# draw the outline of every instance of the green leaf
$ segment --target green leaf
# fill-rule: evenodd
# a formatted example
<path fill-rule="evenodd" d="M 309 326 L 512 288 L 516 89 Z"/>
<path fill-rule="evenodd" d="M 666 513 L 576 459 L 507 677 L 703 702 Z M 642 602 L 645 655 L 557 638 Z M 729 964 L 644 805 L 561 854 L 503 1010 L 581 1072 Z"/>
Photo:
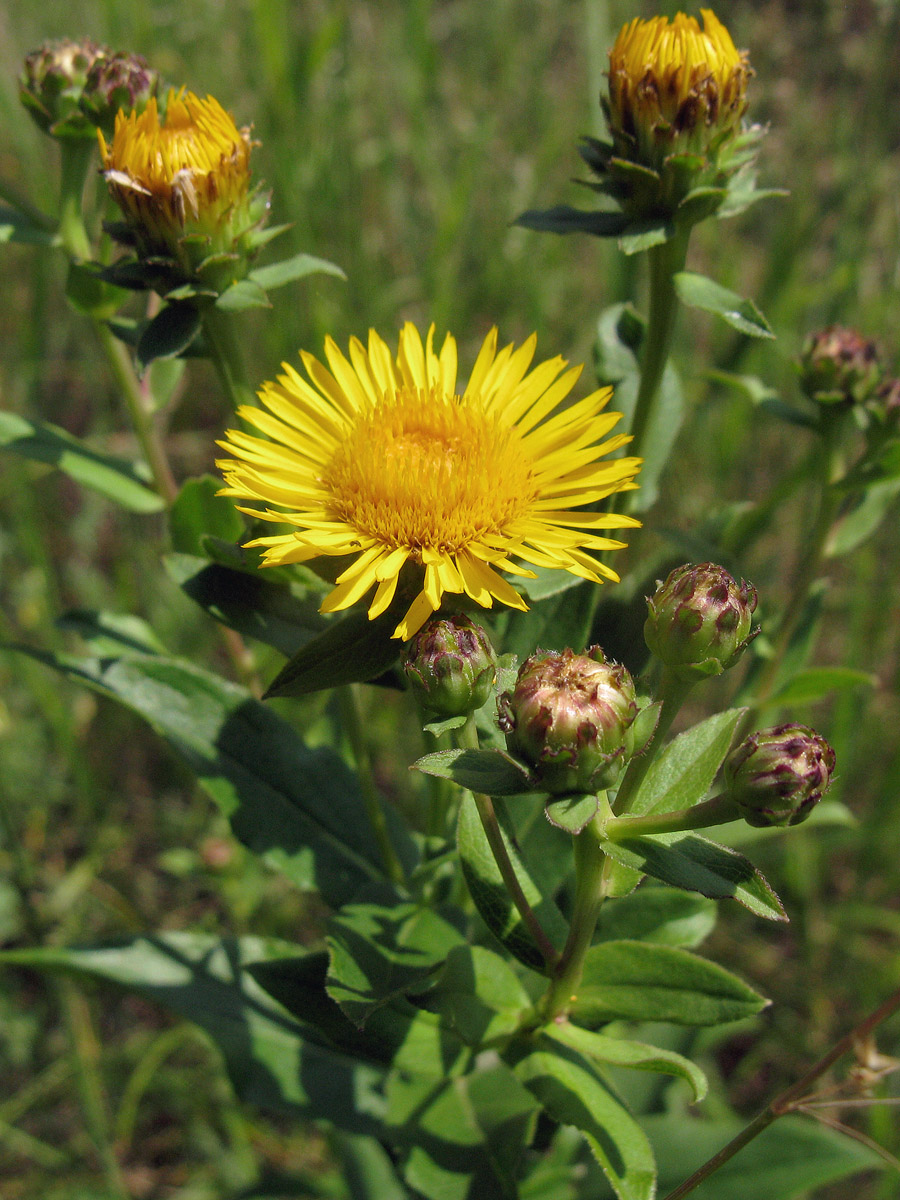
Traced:
<path fill-rule="evenodd" d="M 220 294 L 214 305 L 222 311 L 235 313 L 244 311 L 254 308 L 272 308 L 263 286 L 252 277 L 248 277 L 233 284 Z"/>
<path fill-rule="evenodd" d="M 601 843 L 606 853 L 622 866 L 644 873 L 672 886 L 699 893 L 713 899 L 733 898 L 756 915 L 771 920 L 786 921 L 787 917 L 780 900 L 762 875 L 749 860 L 729 848 L 709 841 L 695 834 L 678 833 L 640 837 L 614 843 L 606 841 Z"/>
<path fill-rule="evenodd" d="M 883 1161 L 871 1148 L 805 1117 L 784 1116 L 774 1123 L 691 1193 L 692 1200 L 799 1200 L 829 1185 L 854 1174 L 883 1167 Z M 744 1124 L 736 1120 L 699 1120 L 679 1111 L 663 1116 L 649 1116 L 643 1121 L 660 1163 L 660 1194 L 666 1194 L 685 1181 L 694 1171 L 742 1131 Z"/>
<path fill-rule="evenodd" d="M 237 1094 L 247 1103 L 330 1121 L 356 1132 L 379 1133 L 381 1101 L 377 1093 L 382 1071 L 306 1040 L 307 1029 L 267 995 L 247 970 L 247 963 L 275 959 L 294 949 L 287 944 L 253 938 L 226 940 L 203 934 L 168 933 L 142 936 L 95 948 L 45 948 L 0 952 L 0 962 L 43 969 L 71 971 L 112 982 L 137 993 L 200 1025 L 221 1051 Z"/>
<path fill-rule="evenodd" d="M 582 232 L 601 237 L 618 237 L 629 225 L 628 217 L 619 212 L 579 210 L 567 205 L 559 205 L 546 210 L 528 210 L 515 219 L 514 224 L 536 231 L 563 234 Z"/>
<path fill-rule="evenodd" d="M 628 256 L 648 250 L 654 246 L 663 244 L 674 236 L 675 226 L 671 221 L 651 219 L 629 221 L 626 231 L 618 239 L 618 247 L 624 254 Z"/>
<path fill-rule="evenodd" d="M 200 783 L 230 821 L 234 836 L 303 889 L 318 889 L 329 904 L 336 907 L 350 899 L 364 883 L 386 880 L 356 779 L 337 754 L 325 747 L 309 748 L 291 726 L 241 688 L 181 660 L 159 657 L 121 659 L 57 657 L 37 651 L 23 651 L 70 677 L 123 703 L 150 723 L 197 775 Z M 396 846 L 409 865 L 412 858 L 412 843 L 389 808 L 385 810 Z"/>
<path fill-rule="evenodd" d="M 325 274 L 346 280 L 346 273 L 335 264 L 321 258 L 305 253 L 300 253 L 290 258 L 252 270 L 247 278 L 264 290 L 274 289 L 312 274 Z"/>
<path fill-rule="evenodd" d="M 597 795 L 589 793 L 559 797 L 548 802 L 545 807 L 545 814 L 551 825 L 573 835 L 581 832 L 597 813 L 599 802 Z"/>
<path fill-rule="evenodd" d="M 765 707 L 790 706 L 815 703 L 824 700 L 834 693 L 843 694 L 861 687 L 876 687 L 878 683 L 877 677 L 865 671 L 843 667 L 819 667 L 800 670 L 765 701 Z"/>
<path fill-rule="evenodd" d="M 202 324 L 200 312 L 192 301 L 181 301 L 165 305 L 143 330 L 138 341 L 136 353 L 139 365 L 142 370 L 155 360 L 175 357 L 185 351 L 199 334 Z"/>
<path fill-rule="evenodd" d="M 852 508 L 841 516 L 832 528 L 825 547 L 827 557 L 839 557 L 854 550 L 875 532 L 900 495 L 900 480 L 894 479 L 869 486 L 860 501 Z"/>
<path fill-rule="evenodd" d="M 607 1065 L 660 1073 L 683 1079 L 691 1086 L 694 1103 L 698 1103 L 706 1096 L 708 1085 L 704 1073 L 690 1060 L 675 1052 L 640 1042 L 605 1035 L 584 1029 L 565 1021 L 547 1027 L 544 1032 L 548 1038 L 567 1046 L 589 1060 Z"/>
<path fill-rule="evenodd" d="M 681 1025 L 713 1025 L 757 1015 L 768 1002 L 740 979 L 717 964 L 678 948 L 637 941 L 625 940 L 595 944 L 587 953 L 583 977 L 571 1015 L 573 1021 L 593 1029 L 615 1019 L 670 1022 Z"/>
<path fill-rule="evenodd" d="M 169 515 L 169 525 L 173 550 L 179 553 L 198 556 L 203 556 L 203 540 L 207 535 L 233 542 L 239 540 L 245 533 L 244 522 L 231 500 L 217 494 L 222 489 L 222 481 L 209 474 L 187 480 L 181 487 Z"/>
<path fill-rule="evenodd" d="M 623 413 L 622 428 L 629 428 L 633 422 L 640 377 L 639 361 L 645 332 L 645 321 L 630 305 L 618 304 L 603 311 L 598 321 L 594 355 L 595 370 L 599 384 L 613 386 L 615 408 Z M 652 418 L 642 450 L 644 461 L 639 478 L 640 489 L 633 495 L 635 512 L 647 511 L 658 498 L 660 477 L 670 457 L 671 450 L 683 422 L 684 402 L 679 377 L 669 361 L 665 368 Z"/>
<path fill-rule="evenodd" d="M 264 698 L 303 695 L 353 682 L 366 682 L 377 678 L 396 663 L 404 644 L 391 636 L 396 625 L 396 616 L 389 612 L 371 622 L 365 613 L 353 613 L 329 624 L 327 628 L 305 644 L 282 669 L 267 689 Z"/>
<path fill-rule="evenodd" d="M 775 336 L 766 320 L 752 301 L 741 297 L 705 276 L 689 272 L 679 272 L 674 277 L 674 285 L 679 298 L 686 305 L 721 316 L 728 324 L 748 336 L 770 338 Z"/>
<path fill-rule="evenodd" d="M 652 1149 L 639 1125 L 624 1106 L 581 1056 L 547 1038 L 538 1041 L 539 1047 L 516 1064 L 515 1073 L 554 1121 L 579 1128 L 620 1200 L 654 1200 L 656 1172 Z"/>
<path fill-rule="evenodd" d="M 494 1039 L 509 1036 L 518 1028 L 525 1013 L 531 1010 L 531 1002 L 515 972 L 505 960 L 487 948 L 462 944 L 453 947 L 447 956 L 445 967 L 427 998 L 429 1009 L 436 1012 L 450 1024 L 468 1045 L 480 1047 Z"/>
<path fill-rule="evenodd" d="M 19 243 L 50 246 L 58 244 L 58 235 L 54 227 L 54 223 L 49 217 L 45 218 L 45 223 L 39 223 L 20 210 L 3 204 L 0 208 L 0 244 Z"/>
<path fill-rule="evenodd" d="M 457 842 L 462 870 L 474 902 L 491 933 L 519 960 L 538 971 L 544 971 L 544 959 L 511 900 L 491 851 L 473 799 L 467 795 L 461 799 L 458 819 Z M 510 835 L 502 806 L 498 803 L 497 810 L 504 842 L 524 894 L 549 938 L 561 949 L 567 935 L 567 925 L 553 900 L 544 896 Z"/>
<path fill-rule="evenodd" d="M 71 262 L 68 270 L 65 291 L 66 298 L 77 312 L 102 320 L 112 317 L 129 297 L 129 292 L 104 280 L 95 264 Z"/>
<path fill-rule="evenodd" d="M 712 931 L 716 923 L 717 907 L 716 902 L 695 893 L 682 891 L 674 888 L 645 885 L 631 894 L 605 903 L 601 908 L 595 939 L 604 941 L 622 939 L 638 940 L 679 947 L 692 948 L 700 944 Z"/>
<path fill-rule="evenodd" d="M 454 749 L 430 753 L 417 760 L 412 767 L 426 774 L 448 779 L 469 790 L 493 796 L 508 796 L 521 794 L 534 789 L 527 767 L 499 748 L 482 750 L 478 749 Z"/>
<path fill-rule="evenodd" d="M 389 1131 L 405 1151 L 403 1170 L 405 1180 L 415 1193 L 435 1200 L 517 1200 L 516 1175 L 526 1143 L 530 1138 L 538 1109 L 533 1097 L 504 1063 L 496 1062 L 481 1066 L 463 1076 L 436 1082 L 396 1072 L 389 1079 L 387 1089 Z"/>
<path fill-rule="evenodd" d="M 633 815 L 669 812 L 691 807 L 703 799 L 711 787 L 716 775 L 730 748 L 736 730 L 745 713 L 746 709 L 736 708 L 712 716 L 679 735 L 668 744 L 648 772 L 629 811 Z"/>
<path fill-rule="evenodd" d="M 55 623 L 58 629 L 76 633 L 89 644 L 92 652 L 99 655 L 122 655 L 129 652 L 140 655 L 153 654 L 167 654 L 167 649 L 147 623 L 137 616 L 84 609 L 68 610 Z"/>
<path fill-rule="evenodd" d="M 257 570 L 250 571 L 236 570 L 191 555 L 171 554 L 163 559 L 167 573 L 186 595 L 217 620 L 240 633 L 271 646 L 289 658 L 323 629 L 326 620 L 318 613 L 319 595 L 298 596 L 291 585 L 269 581 Z"/>
<path fill-rule="evenodd" d="M 132 463 L 92 450 L 76 438 L 54 425 L 29 421 L 13 413 L 0 411 L 0 447 L 29 459 L 54 466 L 81 485 L 96 491 L 133 512 L 154 513 L 165 508 L 162 499 L 148 487 Z"/>
<path fill-rule="evenodd" d="M 399 903 L 395 897 L 392 903 L 364 902 L 346 905 L 329 920 L 327 942 L 330 958 L 327 986 L 328 993 L 355 1024 L 361 1027 L 372 1013 L 394 997 L 417 992 L 430 984 L 452 948 L 463 943 L 462 934 L 434 911 L 409 903 Z"/>

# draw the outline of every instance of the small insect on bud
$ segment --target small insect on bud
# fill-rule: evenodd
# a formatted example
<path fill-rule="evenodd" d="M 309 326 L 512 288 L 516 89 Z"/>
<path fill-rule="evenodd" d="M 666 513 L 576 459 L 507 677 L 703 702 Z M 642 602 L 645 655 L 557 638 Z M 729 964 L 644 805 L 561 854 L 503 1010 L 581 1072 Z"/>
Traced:
<path fill-rule="evenodd" d="M 644 628 L 645 640 L 651 651 L 683 681 L 694 681 L 720 674 L 733 665 L 758 631 L 752 627 L 752 615 L 757 605 L 757 594 L 754 587 L 742 580 L 740 585 L 721 567 L 711 563 L 687 564 L 673 570 L 648 601 L 648 615 Z"/>
<path fill-rule="evenodd" d="M 632 678 L 625 667 L 606 661 L 599 647 L 592 647 L 584 656 L 567 649 L 559 653 L 539 651 L 525 661 L 519 671 L 513 692 L 504 693 L 499 706 L 499 726 L 506 735 L 507 749 L 532 767 L 542 789 L 554 794 L 596 791 L 614 784 L 630 751 L 630 729 L 638 710 Z"/>
<path fill-rule="evenodd" d="M 462 613 L 433 619 L 423 626 L 407 646 L 403 659 L 403 668 L 412 689 L 424 707 L 444 717 L 461 716 L 477 710 L 488 700 L 497 678 L 496 657 L 485 630 Z"/>
<path fill-rule="evenodd" d="M 876 396 L 883 377 L 883 371 L 876 344 L 852 329 L 834 325 L 807 336 L 798 363 L 802 391 L 813 401 L 824 404 L 845 404 L 864 403 Z"/>
<path fill-rule="evenodd" d="M 726 791 L 740 807 L 747 822 L 754 827 L 791 826 L 803 822 L 829 787 L 835 764 L 834 750 L 820 735 L 804 725 L 792 723 L 751 734 L 731 753 L 723 768 Z"/>
<path fill-rule="evenodd" d="M 101 129 L 109 139 L 113 134 L 116 114 L 120 110 L 142 112 L 151 97 L 156 95 L 159 83 L 159 76 L 140 55 L 121 52 L 98 57 L 88 71 L 80 102 L 81 109 L 93 125 Z"/>
<path fill-rule="evenodd" d="M 55 137 L 68 138 L 94 137 L 94 127 L 80 110 L 79 103 L 91 67 L 110 52 L 87 39 L 77 41 L 61 39 L 46 42 L 26 56 L 19 81 L 21 102 L 41 129 Z"/>

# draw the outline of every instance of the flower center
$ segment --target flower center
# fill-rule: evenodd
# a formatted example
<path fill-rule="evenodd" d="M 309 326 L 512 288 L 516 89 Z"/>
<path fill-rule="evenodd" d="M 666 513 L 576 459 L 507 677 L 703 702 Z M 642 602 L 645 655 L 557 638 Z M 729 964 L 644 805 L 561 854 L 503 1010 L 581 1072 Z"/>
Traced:
<path fill-rule="evenodd" d="M 530 460 L 517 429 L 501 425 L 474 403 L 438 392 L 404 388 L 385 395 L 379 405 L 360 415 L 327 466 L 321 482 L 330 497 L 330 514 L 385 545 L 409 548 L 418 559 L 424 549 L 453 554 L 478 541 L 501 533 L 528 508 L 538 495 Z"/>

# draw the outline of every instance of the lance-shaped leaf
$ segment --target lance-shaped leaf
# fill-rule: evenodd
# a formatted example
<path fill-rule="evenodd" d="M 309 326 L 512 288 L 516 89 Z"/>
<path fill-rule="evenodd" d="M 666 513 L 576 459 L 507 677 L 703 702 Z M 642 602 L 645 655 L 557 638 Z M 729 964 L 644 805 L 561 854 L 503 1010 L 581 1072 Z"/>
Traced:
<path fill-rule="evenodd" d="M 645 942 L 623 940 L 596 944 L 586 954 L 584 974 L 571 1013 L 572 1021 L 591 1029 L 617 1019 L 644 1021 L 664 1021 L 686 1025 L 712 1025 L 753 1016 L 769 1003 L 744 982 L 721 966 L 682 949 Z"/>
<path fill-rule="evenodd" d="M 700 944 L 712 931 L 716 923 L 717 907 L 715 902 L 698 894 L 661 886 L 645 886 L 601 908 L 595 939 L 604 941 L 627 939 L 653 942 L 665 945 L 692 948 Z"/>
<path fill-rule="evenodd" d="M 326 620 L 318 613 L 319 595 L 302 598 L 296 595 L 291 585 L 270 580 L 258 571 L 236 570 L 189 554 L 169 554 L 162 560 L 167 573 L 186 595 L 214 618 L 244 636 L 251 637 L 273 647 L 289 658 L 323 629 Z"/>
<path fill-rule="evenodd" d="M 491 850 L 474 802 L 470 796 L 464 796 L 460 805 L 457 835 L 457 842 L 462 870 L 474 902 L 490 931 L 519 960 L 539 971 L 544 971 L 544 958 L 518 912 L 507 890 Z M 561 950 L 567 935 L 567 924 L 552 898 L 542 894 L 532 872 L 528 869 L 509 830 L 502 807 L 498 804 L 497 811 L 504 843 L 523 892 L 549 939 Z"/>
<path fill-rule="evenodd" d="M 428 1008 L 444 1017 L 468 1045 L 477 1046 L 511 1034 L 518 1028 L 525 1013 L 531 1011 L 531 1002 L 518 977 L 506 960 L 485 947 L 463 944 L 450 950 L 443 970 L 427 998 Z"/>
<path fill-rule="evenodd" d="M 290 258 L 252 270 L 249 274 L 249 279 L 264 289 L 268 290 L 278 288 L 288 283 L 316 273 L 329 275 L 346 280 L 346 275 L 342 269 L 330 261 L 305 253 L 300 253 Z"/>
<path fill-rule="evenodd" d="M 747 859 L 735 851 L 694 834 L 677 833 L 647 836 L 615 842 L 605 841 L 601 843 L 606 853 L 622 866 L 644 873 L 678 888 L 699 893 L 713 899 L 733 898 L 758 916 L 771 920 L 788 920 L 778 897 L 759 870 Z"/>
<path fill-rule="evenodd" d="M 522 794 L 535 789 L 527 767 L 499 748 L 491 749 L 454 749 L 430 753 L 417 760 L 411 767 L 430 775 L 448 779 L 469 790 L 492 796 L 506 796 Z"/>
<path fill-rule="evenodd" d="M 691 807 L 703 799 L 711 788 L 716 775 L 730 748 L 736 729 L 747 710 L 736 708 L 712 716 L 679 735 L 666 747 L 651 767 L 629 810 L 632 815 L 670 812 Z"/>
<path fill-rule="evenodd" d="M 264 698 L 302 695 L 352 682 L 365 682 L 378 678 L 397 662 L 403 644 L 392 637 L 397 618 L 389 613 L 370 621 L 365 613 L 356 612 L 330 624 L 326 629 L 304 645 L 280 671 L 267 690 Z"/>
<path fill-rule="evenodd" d="M 599 806 L 599 800 L 596 794 L 586 793 L 565 796 L 553 799 L 545 805 L 545 815 L 550 823 L 557 828 L 574 835 L 580 833 L 595 816 Z"/>
<path fill-rule="evenodd" d="M 719 316 L 734 328 L 746 335 L 761 338 L 774 338 L 774 334 L 765 318 L 752 301 L 743 298 L 707 277 L 690 272 L 679 272 L 674 277 L 676 292 L 684 304 Z"/>
<path fill-rule="evenodd" d="M 353 896 L 363 884 L 387 879 L 355 777 L 336 753 L 326 747 L 308 748 L 293 728 L 245 690 L 186 662 L 161 656 L 129 659 L 59 657 L 36 651 L 24 651 L 67 675 L 123 703 L 151 723 L 196 774 L 199 781 L 227 817 L 237 838 L 303 889 L 318 889 L 329 904 L 337 908 Z M 393 840 L 407 866 L 415 859 L 412 842 L 390 809 L 385 810 Z"/>
<path fill-rule="evenodd" d="M 581 232 L 600 237 L 618 237 L 629 226 L 629 219 L 621 212 L 579 210 L 567 205 L 559 205 L 546 210 L 528 210 L 516 218 L 515 224 L 536 231 L 563 234 Z"/>
<path fill-rule="evenodd" d="M 427 987 L 445 961 L 451 949 L 465 942 L 459 931 L 435 911 L 410 903 L 399 903 L 395 896 L 386 902 L 377 900 L 346 905 L 329 920 L 327 943 L 331 955 L 326 990 L 349 1018 L 361 1027 L 373 1012 L 395 996 L 411 994 Z"/>
<path fill-rule="evenodd" d="M 678 1053 L 641 1042 L 609 1036 L 585 1029 L 566 1021 L 548 1026 L 545 1031 L 547 1037 L 571 1048 L 584 1057 L 599 1064 L 666 1074 L 685 1080 L 691 1087 L 695 1104 L 707 1094 L 708 1086 L 704 1073 L 691 1061 Z"/>
<path fill-rule="evenodd" d="M 0 412 L 0 447 L 28 459 L 56 467 L 78 483 L 103 495 L 130 510 L 141 513 L 153 513 L 162 510 L 164 504 L 159 495 L 148 487 L 132 463 L 95 451 L 62 429 L 50 424 L 30 421 L 10 412 Z"/>
<path fill-rule="evenodd" d="M 142 331 L 137 346 L 137 359 L 142 370 L 156 359 L 173 357 L 182 353 L 188 348 L 200 332 L 202 323 L 199 310 L 193 300 L 183 300 L 165 305 Z"/>
<path fill-rule="evenodd" d="M 307 1040 L 308 1029 L 268 996 L 247 971 L 248 962 L 272 960 L 297 949 L 289 945 L 257 938 L 226 940 L 203 934 L 169 933 L 137 937 L 97 948 L 45 948 L 0 952 L 0 963 L 75 972 L 112 982 L 135 992 L 200 1025 L 220 1049 L 236 1091 L 248 1103 L 329 1121 L 358 1133 L 378 1133 L 383 1102 L 377 1091 L 382 1077 L 381 1070 Z"/>
<path fill-rule="evenodd" d="M 387 1084 L 389 1134 L 400 1146 L 404 1154 L 403 1175 L 410 1188 L 431 1200 L 485 1200 L 486 1196 L 500 1200 L 517 1200 L 516 1176 L 519 1163 L 530 1136 L 539 1108 L 533 1097 L 505 1064 L 495 1061 L 459 1077 L 434 1081 L 394 1071 Z"/>
<path fill-rule="evenodd" d="M 581 1131 L 619 1200 L 652 1200 L 655 1195 L 656 1171 L 652 1149 L 639 1124 L 586 1060 L 581 1055 L 553 1040 L 545 1037 L 537 1041 L 538 1048 L 521 1059 L 515 1066 L 515 1074 L 540 1103 L 551 1118 L 560 1123 L 577 1127 Z"/>

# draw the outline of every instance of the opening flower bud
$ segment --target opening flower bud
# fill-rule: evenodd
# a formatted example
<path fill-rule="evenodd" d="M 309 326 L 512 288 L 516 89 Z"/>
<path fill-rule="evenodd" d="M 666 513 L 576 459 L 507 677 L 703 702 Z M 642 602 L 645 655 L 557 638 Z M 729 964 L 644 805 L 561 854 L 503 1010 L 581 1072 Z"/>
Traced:
<path fill-rule="evenodd" d="M 746 106 L 746 88 L 751 73 L 746 54 L 737 50 L 726 28 L 709 9 L 703 9 L 703 28 L 695 18 L 678 12 L 670 23 L 667 17 L 635 18 L 622 28 L 609 55 L 609 95 L 601 100 L 611 133 L 616 159 L 655 171 L 659 178 L 655 207 L 673 210 L 692 186 L 722 184 L 715 174 L 719 168 L 733 174 L 723 150 L 736 137 Z M 637 207 L 647 208 L 651 195 L 642 196 Z"/>
<path fill-rule="evenodd" d="M 19 82 L 21 102 L 42 130 L 58 138 L 82 138 L 95 136 L 93 125 L 80 110 L 80 99 L 93 63 L 108 57 L 109 51 L 87 39 L 78 40 L 60 39 L 46 42 L 26 56 Z"/>
<path fill-rule="evenodd" d="M 728 794 L 742 808 L 745 820 L 754 827 L 793 826 L 805 820 L 829 787 L 835 764 L 834 750 L 818 733 L 801 724 L 791 723 L 749 735 L 732 753 L 724 765 L 725 788 Z"/>
<path fill-rule="evenodd" d="M 876 344 L 852 329 L 833 325 L 811 335 L 806 339 L 798 362 L 802 390 L 813 401 L 825 404 L 845 404 L 864 403 L 877 395 L 883 376 L 883 371 Z"/>
<path fill-rule="evenodd" d="M 673 570 L 648 601 L 648 615 L 644 628 L 645 641 L 652 652 L 679 678 L 685 681 L 694 681 L 720 674 L 735 663 L 759 629 L 752 628 L 752 615 L 757 605 L 756 588 L 742 580 L 739 585 L 725 569 L 709 562 L 697 565 L 686 564 Z"/>
<path fill-rule="evenodd" d="M 593 647 L 583 656 L 568 649 L 561 652 L 538 651 L 521 665 L 513 691 L 501 696 L 498 719 L 510 752 L 533 768 L 541 787 L 552 794 L 598 791 L 615 783 L 631 750 L 631 727 L 638 710 L 632 678 L 623 666 L 606 661 L 599 647 Z"/>
<path fill-rule="evenodd" d="M 407 646 L 403 659 L 403 668 L 412 689 L 425 708 L 445 717 L 466 715 L 481 707 L 488 699 L 497 679 L 496 660 L 493 648 L 484 629 L 464 615 L 454 614 L 443 618 L 435 618 L 424 625 Z"/>

